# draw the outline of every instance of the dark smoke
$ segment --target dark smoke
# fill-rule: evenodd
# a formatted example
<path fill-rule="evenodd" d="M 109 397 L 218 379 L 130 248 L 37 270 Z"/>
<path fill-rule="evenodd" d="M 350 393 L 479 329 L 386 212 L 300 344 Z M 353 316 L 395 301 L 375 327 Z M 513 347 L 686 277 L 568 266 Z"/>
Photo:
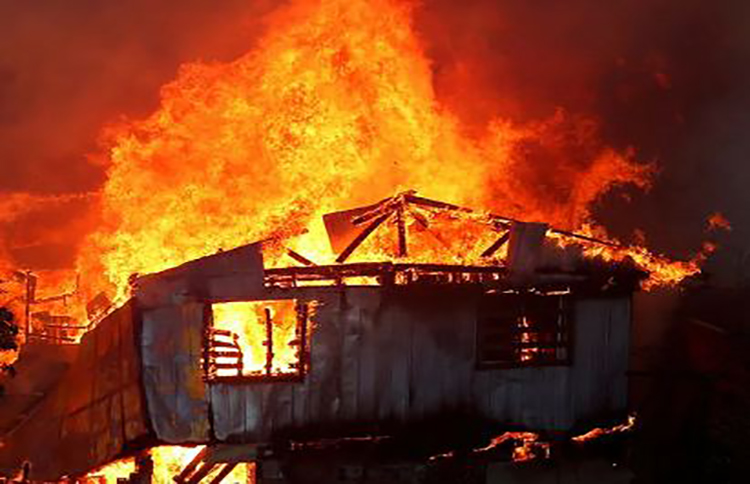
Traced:
<path fill-rule="evenodd" d="M 557 108 L 599 118 L 606 143 L 621 149 L 632 147 L 643 162 L 656 161 L 662 169 L 650 193 L 620 192 L 603 200 L 595 213 L 616 234 L 626 239 L 636 228 L 644 231 L 650 246 L 674 256 L 687 257 L 706 239 L 704 219 L 719 210 L 733 222 L 733 232 L 717 236 L 724 247 L 708 266 L 734 282 L 745 272 L 739 261 L 750 244 L 750 213 L 745 209 L 750 203 L 750 11 L 750 1 L 652 0 L 647 2 L 578 0 L 529 2 L 521 0 L 455 2 L 447 0 L 427 0 L 417 23 L 436 69 L 435 87 L 442 100 L 473 130 L 479 130 L 497 113 L 519 121 L 548 116 Z"/>
<path fill-rule="evenodd" d="M 434 64 L 435 88 L 442 103 L 460 117 L 469 131 L 480 132 L 490 118 L 499 115 L 520 121 L 548 117 L 557 109 L 600 118 L 606 142 L 619 148 L 633 147 L 641 160 L 658 162 L 662 170 L 651 193 L 627 192 L 602 200 L 596 214 L 615 234 L 628 238 L 636 228 L 644 230 L 653 248 L 685 258 L 704 241 L 704 218 L 716 211 L 725 212 L 735 229 L 721 240 L 727 247 L 717 258 L 725 273 L 742 274 L 739 261 L 750 238 L 750 216 L 745 211 L 750 175 L 750 2 L 739 0 L 649 0 L 496 1 L 421 0 L 414 23 Z M 97 150 L 97 138 L 102 126 L 122 116 L 143 117 L 157 106 L 159 87 L 174 77 L 180 63 L 202 59 L 227 61 L 247 51 L 263 28 L 262 16 L 280 4 L 274 1 L 225 0 L 221 2 L 194 0 L 106 2 L 98 0 L 0 1 L 0 199 L 20 192 L 40 196 L 96 192 L 104 180 L 106 164 L 90 158 Z M 62 203 L 27 203 L 9 221 L 0 217 L 0 255 L 4 248 L 23 265 L 69 265 L 80 237 L 95 221 L 95 195 Z"/>

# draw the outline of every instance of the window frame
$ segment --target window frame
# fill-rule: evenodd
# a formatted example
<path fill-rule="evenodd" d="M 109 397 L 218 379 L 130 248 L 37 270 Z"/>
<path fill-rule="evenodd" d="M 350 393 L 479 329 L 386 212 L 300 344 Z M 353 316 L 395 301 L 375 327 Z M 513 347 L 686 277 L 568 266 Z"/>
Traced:
<path fill-rule="evenodd" d="M 204 309 L 204 333 L 202 343 L 202 367 L 203 379 L 208 383 L 250 384 L 255 383 L 302 383 L 310 372 L 311 332 L 311 323 L 310 319 L 312 302 L 295 298 L 280 298 L 274 299 L 227 301 L 215 301 L 206 303 Z M 296 329 L 299 345 L 296 371 L 292 372 L 275 374 L 263 373 L 255 374 L 217 375 L 212 373 L 212 333 L 215 329 L 213 319 L 213 305 L 218 304 L 236 302 L 259 303 L 271 303 L 280 301 L 294 301 L 297 318 Z M 267 357 L 269 348 L 264 341 Z"/>
<path fill-rule="evenodd" d="M 486 293 L 482 295 L 478 304 L 475 322 L 475 367 L 480 370 L 549 367 L 563 367 L 572 365 L 574 343 L 573 336 L 575 300 L 570 293 L 562 294 L 550 294 L 526 292 L 522 293 Z M 556 328 L 554 332 L 549 331 L 545 333 L 543 328 L 536 331 L 519 331 L 521 317 L 528 317 L 538 310 L 542 312 L 539 298 L 553 298 L 558 301 Z M 493 318 L 496 323 L 505 319 L 504 324 L 510 324 L 511 319 L 516 319 L 516 326 L 495 332 L 494 338 L 513 337 L 515 333 L 531 333 L 552 335 L 553 343 L 537 342 L 536 346 L 529 342 L 509 341 L 493 348 L 487 339 L 492 337 L 492 331 L 487 331 L 487 326 Z M 517 356 L 523 347 L 554 350 L 555 352 L 564 351 L 563 357 L 555 354 L 554 358 L 533 358 L 525 362 Z M 497 353 L 512 353 L 512 358 L 500 359 L 490 359 L 486 356 L 494 349 Z M 501 311 L 499 315 L 492 317 L 492 310 Z M 509 302 L 515 306 L 503 306 Z"/>

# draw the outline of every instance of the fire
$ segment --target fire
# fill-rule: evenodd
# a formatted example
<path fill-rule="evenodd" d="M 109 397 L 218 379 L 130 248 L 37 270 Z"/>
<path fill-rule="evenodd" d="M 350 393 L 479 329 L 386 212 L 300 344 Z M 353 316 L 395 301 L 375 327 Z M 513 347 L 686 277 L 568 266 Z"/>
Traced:
<path fill-rule="evenodd" d="M 532 460 L 538 457 L 549 458 L 550 454 L 550 446 L 548 443 L 539 441 L 539 435 L 532 432 L 507 432 L 497 437 L 493 438 L 489 445 L 474 452 L 487 452 L 509 441 L 515 442 L 512 455 L 513 462 L 519 463 Z"/>
<path fill-rule="evenodd" d="M 216 363 L 223 366 L 216 371 L 216 376 L 241 376 L 286 374 L 295 372 L 294 364 L 298 361 L 297 338 L 297 316 L 295 300 L 282 301 L 241 302 L 213 304 L 213 330 L 224 331 L 219 338 L 226 345 L 219 348 L 221 356 L 215 359 Z M 236 345 L 230 340 L 236 335 Z M 235 351 L 228 351 L 233 347 Z"/>
<path fill-rule="evenodd" d="M 441 105 L 433 89 L 431 66 L 412 24 L 413 1 L 297 0 L 278 10 L 269 20 L 269 30 L 256 49 L 230 63 L 196 63 L 183 65 L 177 78 L 161 90 L 161 107 L 147 119 L 124 122 L 105 130 L 111 164 L 102 194 L 103 224 L 88 238 L 81 251 L 78 266 L 90 297 L 103 289 L 125 295 L 130 274 L 154 272 L 226 248 L 269 237 L 308 233 L 295 243 L 299 253 L 321 264 L 332 256 L 320 219 L 324 213 L 369 203 L 411 187 L 424 196 L 479 207 L 523 220 L 541 220 L 573 230 L 589 218 L 588 205 L 618 183 L 648 187 L 654 167 L 637 163 L 630 152 L 616 152 L 600 142 L 595 121 L 561 111 L 537 122 L 519 123 L 498 117 L 480 134 L 467 134 L 458 119 Z M 268 266 L 292 262 L 267 256 Z M 361 254 L 383 254 L 382 247 L 372 247 Z M 411 219 L 412 232 L 423 230 Z M 478 235 L 479 228 L 462 236 Z"/>
<path fill-rule="evenodd" d="M 704 244 L 700 252 L 688 261 L 675 261 L 652 252 L 647 248 L 641 245 L 622 245 L 617 241 L 607 236 L 603 229 L 585 223 L 577 233 L 594 238 L 602 242 L 593 242 L 583 243 L 579 240 L 575 240 L 553 233 L 547 233 L 548 237 L 555 239 L 557 243 L 563 246 L 575 243 L 583 246 L 583 251 L 586 256 L 592 258 L 599 258 L 605 261 L 621 262 L 629 259 L 637 267 L 649 273 L 648 279 L 642 283 L 642 287 L 646 290 L 657 287 L 674 285 L 689 277 L 699 273 L 701 264 L 716 248 L 710 244 Z"/>
<path fill-rule="evenodd" d="M 152 483 L 157 484 L 173 484 L 176 476 L 202 451 L 204 447 L 161 446 L 152 448 L 148 452 L 154 463 Z M 135 458 L 126 458 L 108 464 L 87 474 L 84 478 L 86 480 L 102 482 L 106 484 L 115 484 L 119 478 L 126 478 L 136 471 Z M 239 464 L 221 482 L 248 484 L 253 484 L 253 464 Z M 221 470 L 220 465 L 202 479 L 202 482 L 211 482 Z"/>
<path fill-rule="evenodd" d="M 515 463 L 520 463 L 534 460 L 539 458 L 544 459 L 549 459 L 551 454 L 551 446 L 549 442 L 545 442 L 540 439 L 540 435 L 532 432 L 517 432 L 509 431 L 491 439 L 488 445 L 480 448 L 472 449 L 470 454 L 479 455 L 493 451 L 509 442 L 512 446 L 511 460 Z M 434 461 L 453 458 L 457 454 L 453 451 L 431 457 L 429 461 Z"/>
<path fill-rule="evenodd" d="M 584 434 L 572 438 L 571 440 L 578 443 L 582 443 L 599 438 L 605 435 L 627 432 L 631 431 L 634 427 L 636 422 L 636 415 L 630 415 L 626 422 L 617 425 L 610 428 L 595 428 Z"/>
<path fill-rule="evenodd" d="M 103 481 L 107 484 L 116 483 L 119 478 L 126 478 L 131 474 L 135 472 L 135 458 L 129 458 L 127 459 L 119 460 L 108 464 L 92 471 L 84 477 L 85 480 L 98 481 Z"/>

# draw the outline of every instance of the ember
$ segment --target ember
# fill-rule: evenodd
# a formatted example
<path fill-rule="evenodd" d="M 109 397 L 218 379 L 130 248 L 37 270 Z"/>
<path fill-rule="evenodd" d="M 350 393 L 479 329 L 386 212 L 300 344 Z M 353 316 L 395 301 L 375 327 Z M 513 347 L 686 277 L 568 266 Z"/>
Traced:
<path fill-rule="evenodd" d="M 595 428 L 586 433 L 572 438 L 572 441 L 580 443 L 594 440 L 603 436 L 627 432 L 631 431 L 634 427 L 636 422 L 636 415 L 631 415 L 625 423 L 614 426 L 610 428 Z"/>
<path fill-rule="evenodd" d="M 709 217 L 707 221 L 708 228 L 712 230 L 724 230 L 729 231 L 732 229 L 730 221 L 720 212 L 716 212 Z"/>

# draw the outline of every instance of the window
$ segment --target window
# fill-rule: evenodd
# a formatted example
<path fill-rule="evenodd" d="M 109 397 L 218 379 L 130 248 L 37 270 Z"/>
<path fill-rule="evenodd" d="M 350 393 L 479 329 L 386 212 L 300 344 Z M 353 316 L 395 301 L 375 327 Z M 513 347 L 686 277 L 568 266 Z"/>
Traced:
<path fill-rule="evenodd" d="M 308 305 L 294 300 L 217 303 L 211 305 L 207 338 L 206 353 L 204 359 L 207 378 L 213 380 L 255 379 L 264 381 L 271 380 L 294 380 L 303 378 L 307 368 L 308 336 Z"/>
<path fill-rule="evenodd" d="M 568 364 L 570 359 L 569 326 L 570 298 L 563 295 L 512 294 L 493 294 L 484 296 L 480 303 L 477 322 L 477 363 L 480 368 L 497 368 Z"/>

